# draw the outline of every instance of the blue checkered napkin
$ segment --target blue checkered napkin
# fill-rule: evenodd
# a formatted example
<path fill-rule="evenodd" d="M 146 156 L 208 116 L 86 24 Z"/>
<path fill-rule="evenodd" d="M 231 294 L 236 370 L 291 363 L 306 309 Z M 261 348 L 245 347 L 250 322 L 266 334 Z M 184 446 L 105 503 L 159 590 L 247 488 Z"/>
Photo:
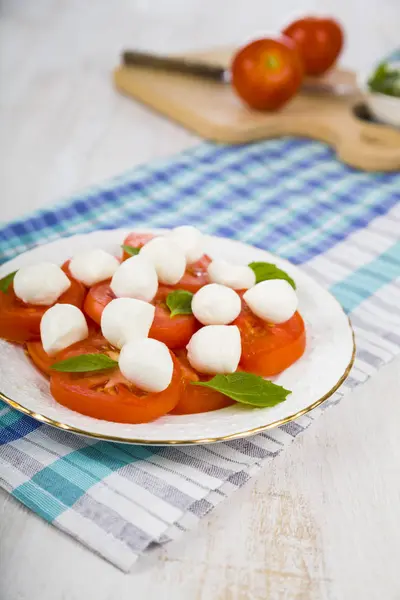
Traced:
<path fill-rule="evenodd" d="M 296 263 L 334 293 L 351 315 L 358 341 L 358 354 L 355 366 L 345 385 L 322 407 L 296 421 L 251 438 L 201 447 L 156 447 L 134 446 L 89 440 L 41 424 L 0 403 L 0 484 L 29 508 L 126 571 L 147 548 L 169 541 L 196 524 L 203 516 L 275 456 L 318 416 L 323 408 L 339 401 L 344 393 L 373 374 L 380 365 L 392 359 L 400 350 L 400 174 L 366 174 L 341 165 L 324 144 L 289 138 L 246 146 L 224 147 L 205 144 L 173 158 L 145 166 L 57 206 L 3 226 L 0 230 L 1 258 L 2 262 L 29 248 L 63 235 L 124 226 L 171 227 L 191 222 L 209 233 L 239 239 L 276 252 Z"/>

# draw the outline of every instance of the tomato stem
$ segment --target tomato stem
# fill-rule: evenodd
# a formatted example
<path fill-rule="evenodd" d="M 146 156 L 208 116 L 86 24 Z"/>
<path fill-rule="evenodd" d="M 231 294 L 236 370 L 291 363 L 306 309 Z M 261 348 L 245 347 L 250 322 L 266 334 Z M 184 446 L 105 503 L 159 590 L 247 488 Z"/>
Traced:
<path fill-rule="evenodd" d="M 266 65 L 269 69 L 273 70 L 277 70 L 280 66 L 280 62 L 277 56 L 273 54 L 268 53 L 266 56 Z"/>

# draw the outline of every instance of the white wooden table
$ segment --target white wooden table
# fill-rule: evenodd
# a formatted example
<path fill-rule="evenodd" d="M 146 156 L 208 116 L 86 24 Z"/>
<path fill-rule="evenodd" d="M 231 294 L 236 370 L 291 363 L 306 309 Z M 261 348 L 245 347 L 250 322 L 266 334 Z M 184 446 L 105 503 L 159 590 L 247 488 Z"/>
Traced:
<path fill-rule="evenodd" d="M 257 477 L 221 506 L 193 532 L 141 562 L 132 574 L 126 576 L 26 510 L 2 491 L 0 495 L 0 600 L 163 599 L 229 600 L 400 599 L 399 559 L 400 551 L 400 439 L 397 427 L 400 420 L 400 360 L 396 361 L 337 407 L 325 413 L 320 420 Z M 168 155 L 199 142 L 194 136 L 114 92 L 109 74 L 122 48 L 133 47 L 163 51 L 175 51 L 240 42 L 255 33 L 274 30 L 295 14 L 296 0 L 269 2 L 262 0 L 123 0 L 117 2 L 70 0 L 4 0 L 0 5 L 0 143 L 1 219 L 8 220 L 160 155 Z M 369 0 L 368 4 L 343 0 L 303 0 L 302 13 L 313 12 L 317 8 L 342 19 L 348 34 L 348 44 L 342 63 L 361 70 L 397 45 L 400 16 L 399 0 Z"/>

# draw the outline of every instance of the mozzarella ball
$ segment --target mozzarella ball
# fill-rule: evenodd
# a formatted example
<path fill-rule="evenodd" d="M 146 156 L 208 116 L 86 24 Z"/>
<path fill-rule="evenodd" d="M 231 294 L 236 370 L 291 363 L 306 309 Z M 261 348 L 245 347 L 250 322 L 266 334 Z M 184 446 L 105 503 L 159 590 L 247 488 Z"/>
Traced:
<path fill-rule="evenodd" d="M 23 267 L 17 271 L 13 281 L 13 286 L 16 296 L 26 303 L 37 305 L 52 305 L 58 300 L 60 296 L 68 290 L 71 285 L 71 281 L 58 265 L 48 262 L 43 262 L 37 264 Z"/>
<path fill-rule="evenodd" d="M 185 254 L 187 264 L 191 264 L 197 261 L 202 257 L 204 252 L 203 247 L 203 234 L 196 228 L 192 226 L 181 226 L 174 229 L 166 235 L 167 237 L 177 244 Z"/>
<path fill-rule="evenodd" d="M 111 301 L 104 309 L 101 318 L 101 329 L 104 336 L 112 345 L 118 348 L 122 348 L 126 343 L 133 340 L 147 337 L 154 318 L 155 306 L 137 299 L 129 298 L 118 298 Z"/>
<path fill-rule="evenodd" d="M 104 281 L 112 277 L 118 268 L 120 264 L 117 258 L 101 249 L 93 249 L 78 254 L 72 258 L 69 264 L 69 270 L 72 276 L 83 283 L 87 286 L 91 286 L 102 281 Z"/>
<path fill-rule="evenodd" d="M 66 304 L 55 304 L 44 313 L 40 323 L 40 331 L 42 344 L 45 351 L 48 355 L 52 355 L 70 346 L 75 343 L 87 338 L 89 333 L 87 323 L 84 315 L 82 311 L 74 305 Z"/>
<path fill-rule="evenodd" d="M 139 256 L 146 258 L 150 262 L 154 265 L 159 281 L 164 284 L 169 285 L 175 285 L 182 277 L 186 268 L 186 262 L 185 255 L 181 249 L 172 241 L 164 237 L 157 237 L 150 241 L 141 248 Z"/>
<path fill-rule="evenodd" d="M 213 260 L 208 267 L 208 274 L 211 281 L 217 283 L 227 286 L 235 290 L 242 290 L 250 288 L 256 284 L 256 277 L 254 271 L 248 266 L 238 265 L 234 265 L 222 260 Z"/>
<path fill-rule="evenodd" d="M 216 374 L 225 374 L 235 372 L 238 366 L 241 355 L 241 339 L 238 327 L 225 325 L 210 325 L 202 328 L 193 335 L 187 347 L 188 353 L 188 359 L 192 367 L 201 373 Z"/>
<path fill-rule="evenodd" d="M 120 265 L 114 274 L 111 281 L 110 286 L 116 297 L 125 297 L 134 298 L 148 302 L 152 301 L 156 294 L 158 289 L 158 280 L 156 271 L 153 264 L 140 255 L 136 255 L 129 258 Z"/>
<path fill-rule="evenodd" d="M 298 302 L 297 294 L 293 288 L 286 280 L 280 279 L 271 279 L 259 283 L 245 292 L 243 298 L 246 303 L 254 314 L 260 318 L 272 324 L 277 324 L 285 322 L 291 318 L 297 310 Z"/>
<path fill-rule="evenodd" d="M 131 382 L 141 389 L 148 392 L 160 392 L 166 389 L 171 382 L 174 368 L 173 361 L 169 350 L 165 344 L 154 339 L 145 338 L 131 341 L 126 344 L 122 349 L 119 358 L 119 367 L 123 375 Z"/>
<path fill-rule="evenodd" d="M 237 318 L 241 310 L 241 300 L 238 294 L 230 288 L 217 284 L 208 284 L 200 289 L 193 297 L 191 306 L 194 316 L 204 325 L 227 325 Z"/>

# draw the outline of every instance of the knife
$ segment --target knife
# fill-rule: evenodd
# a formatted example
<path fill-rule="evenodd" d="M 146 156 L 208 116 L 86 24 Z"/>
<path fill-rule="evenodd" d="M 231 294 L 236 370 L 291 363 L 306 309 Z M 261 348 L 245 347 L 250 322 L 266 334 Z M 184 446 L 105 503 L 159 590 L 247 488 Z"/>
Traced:
<path fill-rule="evenodd" d="M 223 83 L 230 80 L 230 74 L 225 68 L 219 65 L 202 62 L 191 59 L 165 56 L 137 51 L 124 51 L 122 55 L 122 61 L 126 66 L 143 67 L 153 68 L 159 70 L 191 75 Z"/>
<path fill-rule="evenodd" d="M 122 61 L 125 66 L 132 67 L 144 67 L 167 72 L 190 75 L 206 79 L 220 83 L 230 83 L 231 79 L 231 75 L 230 70 L 220 65 L 200 61 L 188 58 L 173 57 L 133 50 L 127 50 L 122 53 Z M 353 94 L 358 91 L 355 86 L 345 83 L 331 83 L 327 81 L 310 79 L 303 82 L 302 87 L 303 91 L 315 93 L 324 93 L 338 95 Z"/>

